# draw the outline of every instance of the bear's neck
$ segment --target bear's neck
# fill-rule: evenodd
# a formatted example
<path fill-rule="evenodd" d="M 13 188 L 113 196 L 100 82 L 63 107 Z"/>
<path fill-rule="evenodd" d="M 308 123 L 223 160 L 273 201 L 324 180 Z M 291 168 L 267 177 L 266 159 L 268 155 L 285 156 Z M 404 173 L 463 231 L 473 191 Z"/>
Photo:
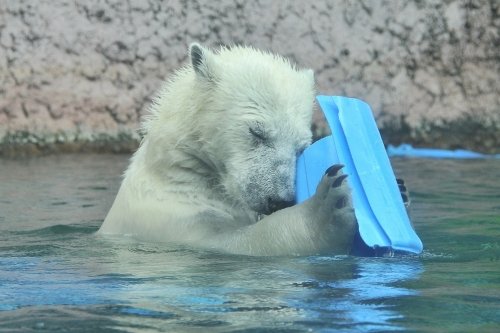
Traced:
<path fill-rule="evenodd" d="M 219 176 L 224 172 L 224 165 L 215 163 L 213 158 L 203 150 L 198 141 L 190 139 L 180 141 L 175 143 L 171 142 L 156 142 L 146 137 L 138 150 L 135 154 L 127 171 L 126 176 L 129 180 L 133 182 L 135 178 L 140 179 L 149 178 L 160 186 L 154 186 L 168 192 L 171 189 L 176 192 L 183 191 L 193 192 L 194 190 L 209 197 L 222 201 L 232 201 L 226 195 Z M 190 142 L 189 146 L 182 142 Z M 140 178 L 136 175 L 141 174 Z"/>
<path fill-rule="evenodd" d="M 256 213 L 227 194 L 224 187 L 221 183 L 216 167 L 203 156 L 199 154 L 194 154 L 188 149 L 171 149 L 164 147 L 161 156 L 155 151 L 158 146 L 154 146 L 146 139 L 134 155 L 125 174 L 124 184 L 136 193 L 161 201 L 174 197 L 185 202 L 191 202 L 196 205 L 202 202 L 205 207 L 212 206 L 211 211 L 223 211 L 232 216 L 235 220 L 253 223 L 258 219 Z"/>

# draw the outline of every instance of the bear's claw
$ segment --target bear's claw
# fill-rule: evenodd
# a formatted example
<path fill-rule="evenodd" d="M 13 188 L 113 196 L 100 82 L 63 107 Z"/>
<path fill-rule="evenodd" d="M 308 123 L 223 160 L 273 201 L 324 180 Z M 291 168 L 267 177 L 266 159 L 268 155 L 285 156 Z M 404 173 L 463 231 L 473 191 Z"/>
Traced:
<path fill-rule="evenodd" d="M 341 175 L 334 180 L 332 184 L 332 187 L 339 187 L 347 177 L 347 176 L 348 175 L 344 174 L 342 175 Z"/>
<path fill-rule="evenodd" d="M 337 175 L 338 171 L 342 169 L 345 166 L 341 164 L 336 164 L 331 166 L 326 170 L 325 174 L 329 177 L 333 177 Z"/>
<path fill-rule="evenodd" d="M 398 186 L 399 190 L 401 194 L 404 205 L 407 207 L 410 205 L 409 193 L 407 188 L 403 179 L 399 178 L 396 179 Z"/>

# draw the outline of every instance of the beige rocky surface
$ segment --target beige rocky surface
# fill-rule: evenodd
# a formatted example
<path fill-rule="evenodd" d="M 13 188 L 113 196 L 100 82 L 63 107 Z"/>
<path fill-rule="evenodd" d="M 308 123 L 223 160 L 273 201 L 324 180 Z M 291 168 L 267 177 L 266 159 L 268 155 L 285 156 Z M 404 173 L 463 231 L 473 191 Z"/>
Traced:
<path fill-rule="evenodd" d="M 404 141 L 429 146 L 470 148 L 498 152 L 500 147 L 500 4 L 497 0 L 355 1 L 271 1 L 215 0 L 182 1 L 98 0 L 0 0 L 0 154 L 61 150 L 97 150 L 130 151 L 137 143 L 138 122 L 162 80 L 187 60 L 186 47 L 193 40 L 215 47 L 221 44 L 245 43 L 288 56 L 301 65 L 315 69 L 319 93 L 348 95 L 364 99 L 372 106 L 386 142 L 398 143 Z M 319 133 L 324 132 L 318 112 L 315 117 Z"/>

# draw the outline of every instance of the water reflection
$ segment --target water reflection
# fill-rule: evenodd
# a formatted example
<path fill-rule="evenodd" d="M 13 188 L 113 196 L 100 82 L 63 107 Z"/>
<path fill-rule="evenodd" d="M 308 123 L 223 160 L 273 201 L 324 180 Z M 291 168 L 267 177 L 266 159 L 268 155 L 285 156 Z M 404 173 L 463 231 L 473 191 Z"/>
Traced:
<path fill-rule="evenodd" d="M 308 311 L 307 317 L 313 317 L 329 322 L 342 332 L 366 332 L 384 330 L 399 330 L 404 328 L 394 323 L 394 319 L 401 319 L 403 315 L 395 308 L 395 300 L 402 297 L 416 295 L 418 292 L 404 286 L 406 282 L 419 278 L 424 269 L 418 258 L 356 258 L 351 261 L 352 276 L 348 278 L 342 278 L 338 280 L 311 280 L 302 284 L 304 286 L 316 286 L 306 298 L 299 297 L 293 298 L 293 304 L 298 307 L 302 307 Z"/>

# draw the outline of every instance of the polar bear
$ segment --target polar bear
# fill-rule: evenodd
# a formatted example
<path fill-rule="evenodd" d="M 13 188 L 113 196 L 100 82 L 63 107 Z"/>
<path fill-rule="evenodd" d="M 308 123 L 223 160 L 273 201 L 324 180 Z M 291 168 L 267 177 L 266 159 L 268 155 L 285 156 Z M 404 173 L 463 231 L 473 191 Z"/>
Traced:
<path fill-rule="evenodd" d="M 339 164 L 327 169 L 314 197 L 298 205 L 294 205 L 296 158 L 310 144 L 312 135 L 310 128 L 314 99 L 314 78 L 312 70 L 298 69 L 284 58 L 249 47 L 235 46 L 214 51 L 195 43 L 189 47 L 190 64 L 179 71 L 160 91 L 151 108 L 150 116 L 143 122 L 143 141 L 131 160 L 115 200 L 99 231 L 102 234 L 127 234 L 141 240 L 169 242 L 245 255 L 307 255 L 323 253 L 349 253 L 357 227 L 348 186 Z"/>

